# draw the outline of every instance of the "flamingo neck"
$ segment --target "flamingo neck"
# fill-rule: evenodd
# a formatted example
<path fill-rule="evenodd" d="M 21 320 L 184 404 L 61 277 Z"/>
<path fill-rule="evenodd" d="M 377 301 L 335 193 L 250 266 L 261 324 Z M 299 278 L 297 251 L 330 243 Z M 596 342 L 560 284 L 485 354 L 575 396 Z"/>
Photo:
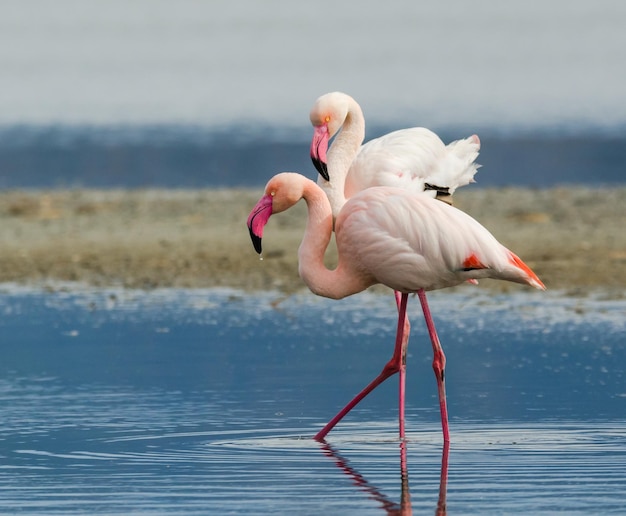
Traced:
<path fill-rule="evenodd" d="M 329 201 L 325 193 L 315 183 L 311 182 L 305 186 L 303 196 L 307 204 L 308 212 L 307 224 L 303 239 L 298 251 L 299 265 L 299 274 L 310 290 L 317 295 L 334 299 L 339 299 L 361 291 L 368 287 L 362 280 L 350 272 L 342 263 L 341 255 L 337 268 L 333 270 L 328 269 L 324 263 L 324 256 L 329 244 L 333 229 L 333 218 Z"/>
<path fill-rule="evenodd" d="M 325 182 L 324 189 L 331 203 L 333 217 L 337 216 L 346 200 L 344 189 L 346 177 L 364 139 L 365 133 L 365 123 L 363 113 L 358 103 L 350 97 L 347 99 L 348 105 L 346 117 L 327 154 L 327 160 L 330 182 Z"/>

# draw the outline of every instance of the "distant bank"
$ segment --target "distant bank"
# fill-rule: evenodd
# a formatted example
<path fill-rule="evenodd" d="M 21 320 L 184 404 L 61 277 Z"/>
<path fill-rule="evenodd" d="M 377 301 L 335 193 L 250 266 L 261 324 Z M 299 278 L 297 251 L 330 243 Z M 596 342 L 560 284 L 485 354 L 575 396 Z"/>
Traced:
<path fill-rule="evenodd" d="M 280 131 L 251 127 L 239 127 L 217 130 L 192 126 L 157 126 L 89 128 L 56 126 L 48 127 L 19 126 L 0 129 L 0 189 L 40 188 L 187 188 L 250 187 L 262 186 L 270 176 L 280 171 L 297 171 L 314 178 L 315 172 L 309 160 L 309 133 L 306 129 Z M 478 161 L 482 166 L 477 175 L 477 187 L 518 186 L 543 188 L 564 184 L 603 186 L 626 184 L 626 132 L 535 133 L 531 132 L 501 134 L 477 130 L 481 137 L 482 147 Z M 440 134 L 446 142 L 470 135 L 468 130 L 447 130 Z M 366 140 L 384 133 L 392 128 L 369 128 Z"/>
<path fill-rule="evenodd" d="M 192 288 L 224 286 L 249 290 L 278 290 L 288 292 L 306 288 L 298 275 L 297 251 L 305 226 L 305 207 L 303 203 L 271 223 L 264 234 L 264 260 L 260 261 L 251 244 L 245 220 L 263 189 L 121 190 L 63 190 L 28 192 L 0 192 L 0 282 L 50 286 L 68 281 L 97 286 L 120 286 L 133 288 L 178 287 Z M 516 252 L 540 277 L 550 290 L 583 296 L 589 289 L 601 290 L 623 298 L 626 286 L 626 186 L 600 189 L 577 187 L 540 189 L 522 188 L 462 188 L 455 195 L 455 204 L 481 222 L 505 245 Z M 514 290 L 525 288 L 511 283 L 484 280 L 479 287 L 468 285 L 457 287 L 471 293 L 485 288 Z"/>

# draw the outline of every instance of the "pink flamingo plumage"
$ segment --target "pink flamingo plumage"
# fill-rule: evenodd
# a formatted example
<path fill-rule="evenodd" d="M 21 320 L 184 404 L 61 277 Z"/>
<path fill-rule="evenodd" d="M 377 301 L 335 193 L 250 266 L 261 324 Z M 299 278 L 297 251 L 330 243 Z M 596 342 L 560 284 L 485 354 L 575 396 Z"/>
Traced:
<path fill-rule="evenodd" d="M 405 366 L 406 342 L 404 335 L 408 294 L 418 293 L 435 355 L 433 365 L 437 379 L 444 442 L 449 442 L 449 434 L 444 379 L 445 357 L 437 336 L 425 295 L 426 291 L 454 286 L 468 280 L 487 278 L 501 279 L 545 289 L 544 285 L 531 269 L 493 237 L 482 225 L 460 210 L 422 194 L 415 194 L 395 187 L 372 187 L 359 192 L 346 202 L 336 219 L 334 228 L 338 253 L 338 266 L 332 271 L 324 265 L 323 258 L 333 232 L 333 218 L 330 203 L 325 193 L 316 183 L 297 173 L 282 173 L 273 177 L 266 186 L 265 193 L 250 213 L 247 223 L 255 249 L 261 254 L 263 230 L 271 215 L 289 209 L 301 199 L 306 201 L 308 212 L 306 229 L 298 253 L 300 275 L 311 291 L 320 296 L 338 299 L 360 292 L 375 284 L 383 284 L 400 293 L 398 325 L 393 356 L 376 378 L 367 386 L 314 437 L 320 440 L 362 399 L 378 385 L 397 372 L 403 373 Z M 404 382 L 400 384 L 400 437 L 404 438 Z"/>

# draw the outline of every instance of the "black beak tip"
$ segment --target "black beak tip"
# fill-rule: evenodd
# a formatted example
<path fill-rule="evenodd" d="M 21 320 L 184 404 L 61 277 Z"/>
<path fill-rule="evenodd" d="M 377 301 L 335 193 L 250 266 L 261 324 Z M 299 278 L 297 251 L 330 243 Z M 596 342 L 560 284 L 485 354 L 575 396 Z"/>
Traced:
<path fill-rule="evenodd" d="M 262 252 L 262 238 L 253 233 L 252 229 L 250 228 L 249 227 L 250 236 L 251 240 L 256 252 L 259 254 L 263 253 Z"/>
<path fill-rule="evenodd" d="M 315 167 L 318 172 L 326 181 L 330 180 L 327 168 L 327 164 L 319 159 L 313 158 L 312 159 L 313 163 Z"/>

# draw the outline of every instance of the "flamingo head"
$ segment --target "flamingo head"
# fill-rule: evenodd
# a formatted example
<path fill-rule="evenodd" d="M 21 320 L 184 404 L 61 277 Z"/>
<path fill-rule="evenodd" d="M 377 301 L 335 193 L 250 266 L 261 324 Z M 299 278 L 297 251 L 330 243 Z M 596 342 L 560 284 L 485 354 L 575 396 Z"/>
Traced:
<path fill-rule="evenodd" d="M 319 97 L 314 104 L 310 113 L 310 119 L 314 129 L 314 135 L 311 143 L 310 154 L 311 158 L 316 169 L 325 180 L 329 182 L 329 176 L 327 166 L 327 153 L 330 139 L 338 132 L 348 115 L 349 101 L 350 97 L 345 94 L 338 92 L 332 92 Z"/>
<path fill-rule="evenodd" d="M 248 217 L 247 224 L 252 242 L 255 249 L 258 254 L 262 254 L 262 239 L 264 227 L 268 222 L 272 214 L 281 212 L 286 210 L 297 203 L 303 197 L 303 186 L 300 184 L 303 177 L 298 174 L 285 172 L 276 175 L 267 183 L 264 194 L 253 208 Z"/>

